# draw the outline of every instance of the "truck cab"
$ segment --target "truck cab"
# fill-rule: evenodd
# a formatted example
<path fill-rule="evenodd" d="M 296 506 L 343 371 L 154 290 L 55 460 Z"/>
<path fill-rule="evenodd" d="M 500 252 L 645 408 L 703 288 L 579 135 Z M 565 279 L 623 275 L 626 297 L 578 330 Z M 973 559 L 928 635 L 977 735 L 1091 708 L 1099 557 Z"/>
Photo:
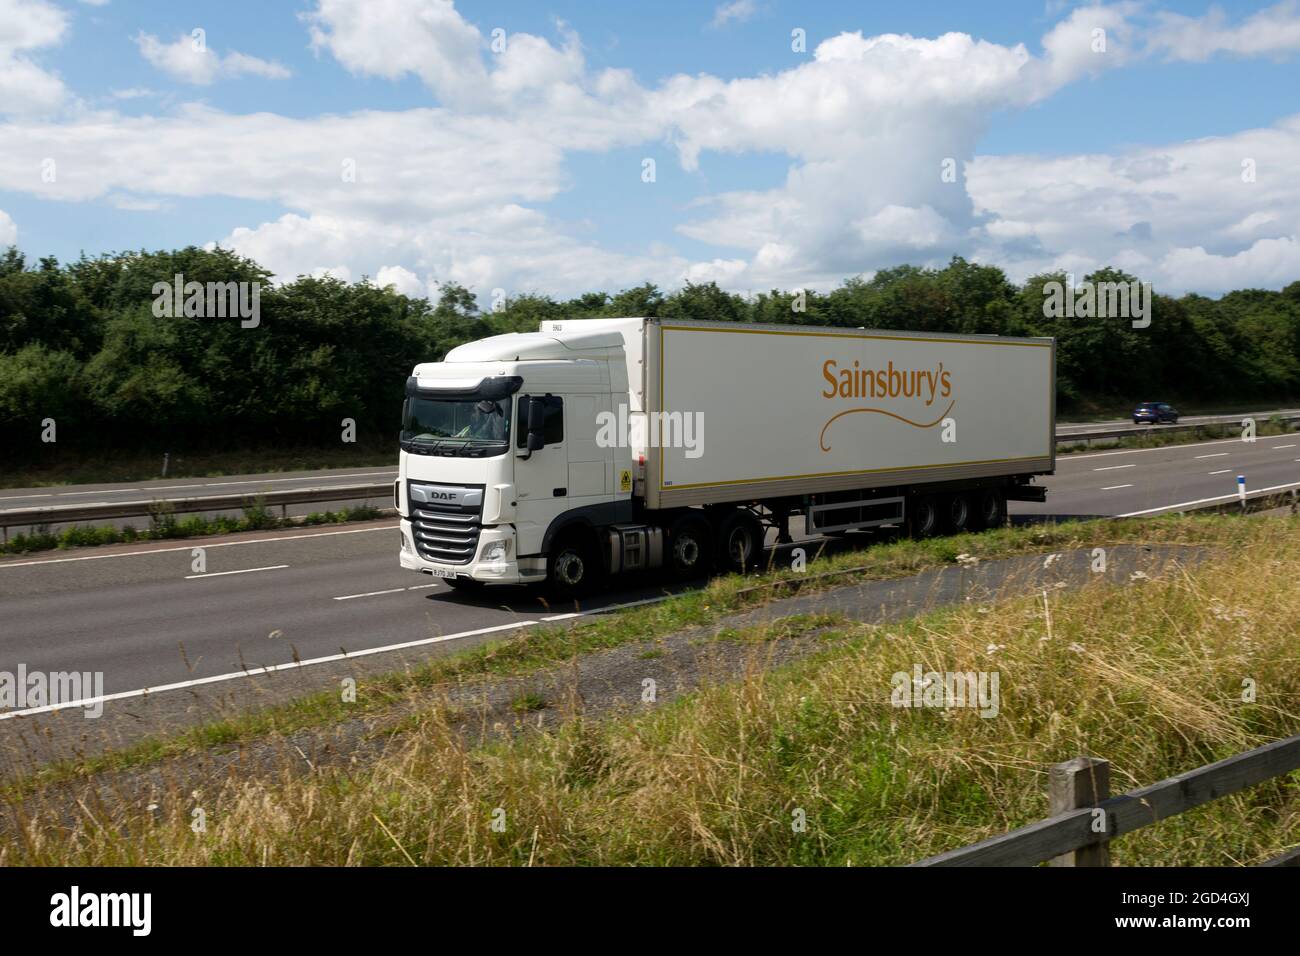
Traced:
<path fill-rule="evenodd" d="M 626 421 L 629 396 L 635 400 L 641 384 L 629 388 L 629 352 L 637 349 L 641 319 L 622 319 L 548 323 L 541 332 L 500 335 L 456 347 L 440 362 L 417 365 L 406 384 L 395 500 L 401 519 L 401 566 L 446 579 L 455 586 L 477 583 L 517 584 L 544 581 L 548 574 L 548 557 L 561 533 L 587 538 L 581 547 L 550 559 L 570 562 L 556 572 L 590 580 L 596 567 L 579 568 L 572 561 L 600 564 L 604 556 L 595 530 L 632 517 L 634 463 L 645 451 L 600 435 L 600 428 L 617 422 L 621 403 Z"/>

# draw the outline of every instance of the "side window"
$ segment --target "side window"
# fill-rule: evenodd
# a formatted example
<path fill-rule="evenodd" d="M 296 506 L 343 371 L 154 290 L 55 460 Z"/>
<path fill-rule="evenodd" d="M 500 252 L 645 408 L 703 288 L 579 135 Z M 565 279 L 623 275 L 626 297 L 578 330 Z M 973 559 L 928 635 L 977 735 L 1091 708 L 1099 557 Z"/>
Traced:
<path fill-rule="evenodd" d="M 555 395 L 538 396 L 545 404 L 544 427 L 544 439 L 546 445 L 557 444 L 563 442 L 563 399 Z M 527 442 L 529 401 L 533 396 L 521 395 L 518 399 L 517 410 L 517 447 L 525 449 Z"/>

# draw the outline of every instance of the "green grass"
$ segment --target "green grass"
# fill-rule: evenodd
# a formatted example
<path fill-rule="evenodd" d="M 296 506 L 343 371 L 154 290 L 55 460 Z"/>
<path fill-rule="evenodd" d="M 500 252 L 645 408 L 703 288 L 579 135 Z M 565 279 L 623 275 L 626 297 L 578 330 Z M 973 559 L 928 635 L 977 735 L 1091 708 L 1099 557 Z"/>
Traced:
<path fill-rule="evenodd" d="M 149 528 L 74 525 L 55 532 L 42 528 L 15 535 L 0 545 L 0 554 L 24 554 L 49 550 L 143 541 L 178 539 L 257 530 L 374 520 L 383 516 L 382 510 L 369 506 L 350 506 L 336 511 L 314 512 L 302 518 L 281 518 L 270 511 L 263 503 L 255 502 L 245 508 L 241 517 L 190 515 L 179 518 L 161 505 L 151 518 Z"/>
<path fill-rule="evenodd" d="M 82 798 L 80 817 L 20 795 L 6 800 L 21 837 L 0 848 L 0 865 L 389 865 L 513 865 L 893 865 L 906 863 L 1041 819 L 1047 814 L 1046 771 L 1053 763 L 1083 754 L 1110 760 L 1113 791 L 1124 792 L 1300 731 L 1300 660 L 1293 623 L 1300 617 L 1300 522 L 1285 520 L 1207 521 L 1198 527 L 1219 531 L 1215 559 L 1132 587 L 1095 580 L 1078 590 L 967 604 L 887 626 L 841 625 L 842 639 L 810 657 L 777 669 L 746 668 L 742 680 L 712 686 L 640 715 L 597 722 L 580 719 L 469 750 L 432 698 L 388 751 L 367 764 L 233 778 L 211 793 L 162 792 L 156 814 L 100 791 Z M 1111 854 L 1118 865 L 1253 865 L 1295 844 L 1300 827 L 1300 774 L 1292 774 L 1118 839 Z M 986 720 L 972 710 L 902 709 L 890 703 L 893 675 L 913 668 L 998 672 L 1002 682 L 999 716 Z M 200 836 L 188 828 L 196 799 L 207 811 L 208 831 Z M 508 812 L 504 834 L 489 829 L 497 807 Z M 1241 697 L 1246 676 L 1259 688 L 1255 701 Z"/>
<path fill-rule="evenodd" d="M 540 694 L 533 692 L 526 692 L 518 695 L 512 699 L 510 707 L 515 713 L 522 714 L 543 710 L 547 705 L 545 700 Z"/>

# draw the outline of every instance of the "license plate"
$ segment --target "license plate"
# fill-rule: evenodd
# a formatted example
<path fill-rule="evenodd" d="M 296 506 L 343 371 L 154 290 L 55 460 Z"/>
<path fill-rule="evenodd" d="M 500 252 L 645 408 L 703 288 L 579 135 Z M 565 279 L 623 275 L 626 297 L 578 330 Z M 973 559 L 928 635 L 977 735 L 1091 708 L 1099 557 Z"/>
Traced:
<path fill-rule="evenodd" d="M 429 569 L 432 576 L 442 578 L 455 578 L 457 573 L 451 570 L 435 567 L 430 569 Z"/>

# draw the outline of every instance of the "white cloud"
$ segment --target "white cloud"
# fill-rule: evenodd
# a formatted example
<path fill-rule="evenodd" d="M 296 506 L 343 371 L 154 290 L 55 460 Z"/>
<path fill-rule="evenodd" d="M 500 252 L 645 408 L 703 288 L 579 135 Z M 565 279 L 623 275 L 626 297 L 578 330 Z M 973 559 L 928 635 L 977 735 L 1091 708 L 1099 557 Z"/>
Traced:
<path fill-rule="evenodd" d="M 1223 291 L 1246 287 L 1280 287 L 1300 279 L 1300 238 L 1293 235 L 1272 239 L 1262 239 L 1237 253 L 1226 255 L 1215 255 L 1198 246 L 1171 250 L 1159 263 L 1159 268 L 1167 283 L 1175 288 Z"/>
<path fill-rule="evenodd" d="M 178 80 L 195 85 L 209 85 L 218 79 L 233 78 L 245 75 L 251 75 L 271 79 L 282 79 L 291 76 L 290 71 L 281 64 L 234 51 L 223 56 L 207 47 L 205 39 L 183 34 L 170 43 L 164 43 L 153 35 L 142 32 L 136 36 L 135 41 L 143 57 L 152 65 Z"/>
<path fill-rule="evenodd" d="M 309 25 L 313 48 L 327 51 L 352 73 L 397 79 L 409 73 L 417 74 L 438 97 L 448 103 L 477 101 L 486 84 L 486 72 L 479 51 L 484 42 L 479 30 L 461 17 L 451 0 L 319 0 L 316 10 L 303 16 Z"/>
<path fill-rule="evenodd" d="M 1290 122 L 1232 137 L 1130 150 L 1120 155 L 976 157 L 975 149 L 994 114 L 1043 102 L 1065 85 L 1166 49 L 1171 26 L 1132 4 L 1077 8 L 1049 29 L 1034 50 L 951 33 L 932 38 L 846 33 L 826 38 L 785 70 L 753 77 L 673 76 L 647 87 L 626 70 L 588 68 L 578 35 L 559 23 L 553 39 L 516 32 L 494 51 L 491 23 L 475 27 L 447 0 L 321 0 L 306 19 L 314 48 L 357 75 L 420 79 L 442 106 L 297 119 L 264 113 L 238 116 L 192 104 L 162 118 L 86 112 L 63 124 L 22 120 L 0 125 L 0 187 L 62 201 L 100 199 L 136 207 L 176 197 L 220 195 L 280 203 L 286 213 L 232 230 L 221 242 L 261 261 L 282 279 L 300 274 L 367 275 L 412 292 L 452 281 L 486 291 L 570 293 L 654 281 L 664 286 L 711 279 L 730 288 L 827 287 L 850 275 L 905 261 L 941 264 L 956 252 L 1006 266 L 1014 273 L 1115 263 L 1169 284 L 1237 274 L 1265 278 L 1287 268 L 1300 217 L 1300 198 L 1277 170 L 1300 166 L 1300 144 Z M 791 161 L 784 179 L 768 188 L 716 193 L 693 202 L 680 234 L 720 247 L 692 262 L 662 241 L 616 252 L 539 208 L 573 185 L 564 166 L 569 154 L 640 145 L 675 149 L 685 170 L 697 170 L 703 153 L 776 153 Z M 149 38 L 159 61 L 194 82 L 209 82 L 225 71 L 256 70 L 234 53 L 197 64 L 185 36 L 171 45 Z M 58 182 L 37 183 L 30 170 L 45 156 L 60 159 Z M 1258 182 L 1234 186 L 1244 156 L 1258 159 Z M 1247 40 L 1229 38 L 1215 48 L 1247 50 Z M 1283 36 L 1288 23 L 1284 9 L 1271 24 Z"/>
<path fill-rule="evenodd" d="M 415 273 L 401 266 L 384 266 L 379 269 L 374 279 L 374 285 L 380 288 L 391 286 L 400 294 L 414 298 L 427 296 L 427 287 Z"/>
<path fill-rule="evenodd" d="M 1203 61 L 1220 52 L 1243 56 L 1279 55 L 1300 50 L 1300 5 L 1294 0 L 1286 0 L 1252 15 L 1235 27 L 1229 26 L 1224 12 L 1216 7 L 1200 19 L 1167 12 L 1156 13 L 1159 24 L 1151 39 L 1150 49 L 1174 60 Z"/>
<path fill-rule="evenodd" d="M 127 100 L 158 95 L 151 89 L 139 87 L 132 87 L 130 88 L 112 90 L 110 96 L 115 99 Z"/>
<path fill-rule="evenodd" d="M 980 257 L 1004 264 L 1016 278 L 1054 267 L 1081 273 L 1105 264 L 1120 264 L 1167 289 L 1211 292 L 1252 285 L 1276 285 L 1290 263 L 1292 280 L 1300 277 L 1294 258 L 1300 227 L 1300 181 L 1290 172 L 1300 165 L 1300 114 L 1269 127 L 1187 142 L 1140 148 L 1118 155 L 1091 154 L 1048 158 L 1029 155 L 975 158 L 967 168 L 968 187 L 977 213 L 988 217 L 977 242 Z M 1253 182 L 1242 160 L 1252 160 Z"/>
<path fill-rule="evenodd" d="M 756 0 L 733 0 L 730 2 L 721 4 L 715 9 L 713 18 L 710 25 L 715 28 L 721 28 L 731 23 L 740 23 L 745 22 L 752 18 L 758 10 Z"/>
<path fill-rule="evenodd" d="M 52 112 L 62 105 L 67 95 L 65 87 L 57 75 L 38 66 L 28 55 L 31 51 L 60 44 L 67 30 L 68 18 L 64 11 L 45 0 L 0 0 L 0 115 L 37 115 Z"/>
<path fill-rule="evenodd" d="M 619 289 L 650 280 L 670 287 L 681 284 L 690 263 L 679 256 L 623 255 L 571 237 L 539 212 L 510 204 L 499 208 L 442 216 L 433 221 L 396 223 L 374 218 L 289 214 L 254 228 L 238 228 L 219 243 L 261 262 L 281 280 L 311 273 L 323 263 L 350 262 L 354 273 L 371 273 L 381 285 L 397 275 L 390 264 L 399 260 L 410 276 L 425 275 L 425 290 L 434 284 L 452 282 L 468 286 L 482 296 L 499 287 L 511 295 L 532 292 L 563 295 L 598 289 Z"/>
<path fill-rule="evenodd" d="M 4 210 L 0 210 L 0 248 L 6 247 L 16 244 L 17 240 L 18 232 L 17 226 L 13 220 Z"/>

